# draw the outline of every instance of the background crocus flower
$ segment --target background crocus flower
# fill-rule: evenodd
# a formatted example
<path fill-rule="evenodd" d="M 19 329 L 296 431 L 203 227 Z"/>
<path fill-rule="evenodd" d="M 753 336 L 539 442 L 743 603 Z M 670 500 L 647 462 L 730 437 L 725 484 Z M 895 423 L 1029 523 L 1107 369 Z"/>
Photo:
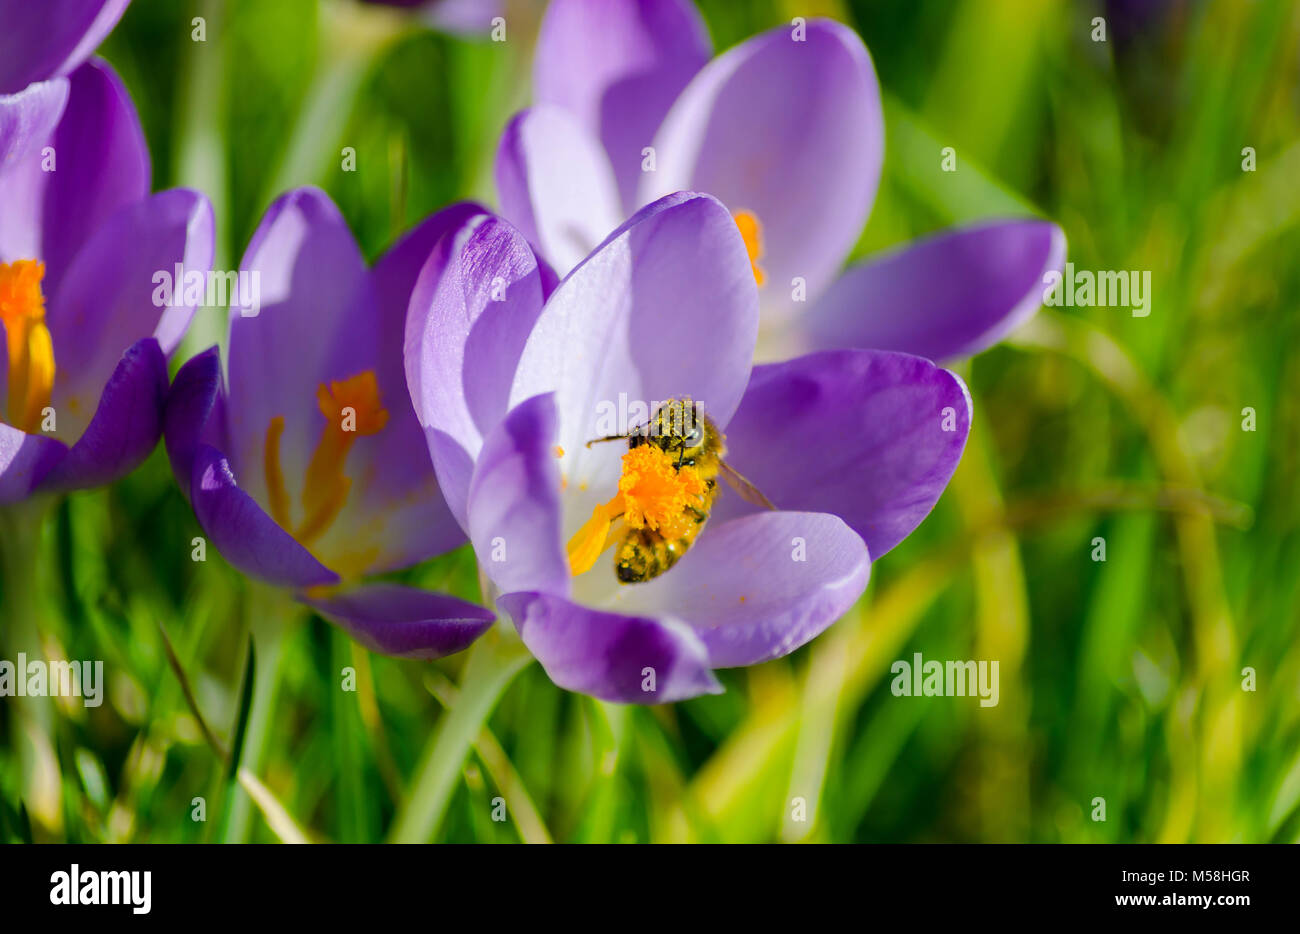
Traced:
<path fill-rule="evenodd" d="M 209 270 L 213 254 L 213 217 L 207 198 L 193 190 L 174 189 L 151 195 L 151 163 L 135 109 L 119 78 L 106 64 L 96 61 L 82 65 L 64 80 L 67 104 L 55 128 L 0 171 L 0 341 L 0 400 L 0 504 L 38 493 L 102 485 L 128 473 L 150 453 L 158 441 L 167 386 L 166 356 L 176 348 L 194 313 L 194 305 L 181 299 L 161 309 L 153 300 L 156 271 Z M 7 4 L 6 17 L 17 7 L 36 9 L 42 5 Z"/>
<path fill-rule="evenodd" d="M 680 192 L 651 204 L 616 230 L 546 298 L 546 278 L 522 234 L 500 218 L 472 218 L 453 239 L 448 263 L 426 268 L 412 296 L 406 343 L 407 384 L 450 504 L 525 643 L 558 685 L 612 701 L 665 703 L 721 689 L 712 669 L 754 664 L 787 654 L 832 624 L 864 591 L 871 563 L 909 533 L 932 508 L 960 458 L 971 418 L 968 394 L 959 378 L 919 357 L 861 349 L 823 353 L 751 371 L 759 300 L 746 247 L 728 210 L 713 197 Z M 636 498 L 647 514 L 661 505 L 662 486 L 627 484 L 626 444 L 586 444 L 605 433 L 600 414 L 621 397 L 644 402 L 689 397 L 726 433 L 727 461 L 771 498 L 778 511 L 759 510 L 723 487 L 709 525 L 673 567 L 647 583 L 619 584 L 608 554 L 593 564 L 582 559 L 585 524 L 616 494 Z"/>
<path fill-rule="evenodd" d="M 34 145 L 39 147 L 54 127 L 66 103 L 69 91 L 68 76 L 89 58 L 119 20 L 130 0 L 47 0 L 43 2 L 7 2 L 0 5 L 0 172 L 23 159 Z"/>
<path fill-rule="evenodd" d="M 709 61 L 709 39 L 686 0 L 552 0 L 541 27 L 534 65 L 535 106 L 514 118 L 503 135 L 495 167 L 502 210 L 563 274 L 635 208 L 676 190 L 708 191 L 727 205 L 744 237 L 761 295 L 764 357 L 774 350 L 867 347 L 915 353 L 937 360 L 972 354 L 995 343 L 1040 306 L 1043 274 L 1064 264 L 1064 235 L 1054 224 L 1032 219 L 988 222 L 935 235 L 840 272 L 867 219 L 878 185 L 884 150 L 880 92 L 869 54 L 855 31 L 828 19 L 772 29 Z"/>
<path fill-rule="evenodd" d="M 469 37 L 486 37 L 492 28 L 492 20 L 506 13 L 506 0 L 362 0 L 368 4 L 414 11 L 433 29 Z"/>
<path fill-rule="evenodd" d="M 186 362 L 173 383 L 166 414 L 166 445 L 175 474 L 207 536 L 230 563 L 249 576 L 296 591 L 300 598 L 372 650 L 404 657 L 435 658 L 460 650 L 490 625 L 492 613 L 455 598 L 390 584 L 367 584 L 336 591 L 332 585 L 407 566 L 456 546 L 464 540 L 441 495 L 402 378 L 403 323 L 411 288 L 432 247 L 445 232 L 481 209 L 457 204 L 425 220 L 368 269 L 343 218 L 328 197 L 316 189 L 300 189 L 284 195 L 269 208 L 244 255 L 240 272 L 259 276 L 262 303 L 258 315 L 245 315 L 240 307 L 230 309 L 228 373 L 223 377 L 216 347 Z"/>

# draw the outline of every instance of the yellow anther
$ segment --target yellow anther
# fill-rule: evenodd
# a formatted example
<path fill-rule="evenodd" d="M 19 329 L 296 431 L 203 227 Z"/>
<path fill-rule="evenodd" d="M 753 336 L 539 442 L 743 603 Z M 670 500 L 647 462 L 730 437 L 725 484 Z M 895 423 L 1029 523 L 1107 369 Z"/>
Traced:
<path fill-rule="evenodd" d="M 766 276 L 758 261 L 763 257 L 763 238 L 762 227 L 756 215 L 746 209 L 734 212 L 733 217 L 740 232 L 746 248 L 755 280 L 758 286 L 764 286 Z"/>
<path fill-rule="evenodd" d="M 44 274 L 44 264 L 34 260 L 19 260 L 13 263 L 0 263 L 0 319 L 5 327 L 9 365 L 8 414 L 11 424 L 25 431 L 35 432 L 40 424 L 43 409 L 49 405 L 55 374 L 55 364 L 51 336 L 45 321 L 45 307 L 40 283 Z"/>

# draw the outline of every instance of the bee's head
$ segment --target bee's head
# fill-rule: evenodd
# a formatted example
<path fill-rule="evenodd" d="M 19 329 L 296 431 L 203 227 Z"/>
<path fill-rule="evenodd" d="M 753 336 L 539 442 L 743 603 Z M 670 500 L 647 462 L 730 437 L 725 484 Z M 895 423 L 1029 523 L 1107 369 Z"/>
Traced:
<path fill-rule="evenodd" d="M 662 403 L 646 425 L 630 437 L 629 443 L 632 448 L 649 442 L 685 462 L 689 462 L 704 450 L 709 441 L 710 433 L 707 421 L 697 406 L 689 400 L 672 399 Z"/>

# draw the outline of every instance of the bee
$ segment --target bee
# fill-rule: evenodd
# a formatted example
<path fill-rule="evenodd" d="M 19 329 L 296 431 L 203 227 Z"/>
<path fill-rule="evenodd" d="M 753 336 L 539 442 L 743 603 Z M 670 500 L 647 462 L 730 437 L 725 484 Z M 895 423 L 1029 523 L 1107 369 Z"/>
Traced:
<path fill-rule="evenodd" d="M 719 493 L 718 478 L 722 478 L 747 502 L 769 509 L 777 508 L 763 494 L 723 459 L 726 452 L 725 437 L 713 421 L 688 399 L 670 399 L 660 405 L 645 425 L 627 434 L 596 439 L 587 444 L 626 439 L 630 450 L 645 445 L 654 445 L 668 455 L 677 471 L 690 466 L 704 482 L 704 489 L 695 502 L 685 506 L 682 522 L 676 524 L 672 535 L 665 535 L 661 529 L 625 527 L 615 546 L 615 573 L 621 584 L 648 581 L 666 572 L 682 557 L 703 530 Z"/>

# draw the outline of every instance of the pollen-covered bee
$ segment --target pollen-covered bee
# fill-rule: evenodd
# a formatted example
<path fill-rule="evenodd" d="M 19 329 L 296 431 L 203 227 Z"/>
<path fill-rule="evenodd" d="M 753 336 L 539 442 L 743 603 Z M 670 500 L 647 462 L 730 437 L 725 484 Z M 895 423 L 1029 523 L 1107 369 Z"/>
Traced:
<path fill-rule="evenodd" d="M 596 441 L 627 440 L 629 453 L 625 455 L 619 495 L 596 512 L 605 523 L 622 520 L 607 533 L 615 539 L 615 572 L 621 583 L 647 582 L 670 569 L 692 545 L 705 526 L 719 492 L 718 477 L 725 479 L 746 501 L 774 510 L 772 503 L 748 481 L 725 462 L 725 438 L 713 421 L 688 399 L 670 399 L 659 406 L 646 424 L 626 435 L 610 436 Z"/>

